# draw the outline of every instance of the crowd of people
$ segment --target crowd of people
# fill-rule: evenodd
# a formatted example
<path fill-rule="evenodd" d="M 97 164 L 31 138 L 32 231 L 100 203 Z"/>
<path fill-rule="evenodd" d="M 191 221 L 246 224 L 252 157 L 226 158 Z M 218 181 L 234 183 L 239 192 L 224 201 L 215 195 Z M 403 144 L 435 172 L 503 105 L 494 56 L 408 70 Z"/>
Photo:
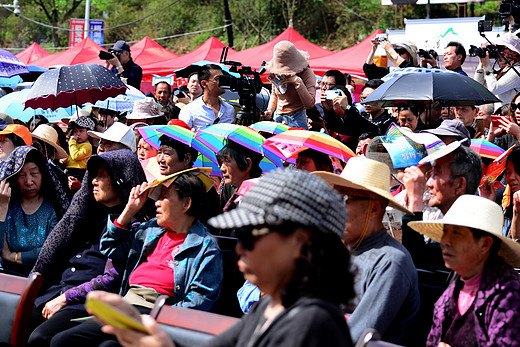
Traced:
<path fill-rule="evenodd" d="M 514 269 L 520 267 L 520 77 L 514 70 L 520 65 L 520 37 L 506 32 L 494 43 L 500 52 L 495 71 L 488 55 L 482 58 L 473 76 L 502 102 L 493 104 L 448 106 L 433 102 L 419 102 L 388 108 L 363 101 L 384 83 L 381 78 L 398 68 L 429 67 L 438 70 L 438 62 L 432 55 L 420 55 L 412 42 L 393 44 L 386 39 L 374 39 L 363 69 L 368 79 L 357 95 L 351 76 L 331 69 L 318 79 L 308 65 L 309 55 L 285 40 L 277 44 L 267 68 L 272 89 L 267 109 L 257 116 L 295 128 L 325 133 L 349 147 L 355 155 L 343 163 L 317 148 L 303 148 L 280 168 L 263 172 L 264 151 L 244 146 L 230 135 L 216 154 L 220 174 L 194 166 L 200 152 L 162 129 L 197 132 L 213 125 L 237 122 L 235 107 L 221 99 L 220 79 L 225 73 L 218 64 L 207 64 L 189 76 L 187 85 L 174 87 L 162 80 L 127 113 L 93 107 L 78 110 L 70 117 L 53 123 L 40 116 L 25 124 L 3 113 L 0 118 L 0 228 L 4 241 L 0 262 L 0 271 L 24 277 L 35 271 L 45 278 L 32 313 L 28 346 L 174 346 L 174 342 L 149 315 L 158 297 L 165 294 L 170 305 L 210 312 L 220 312 L 230 296 L 245 314 L 236 325 L 209 341 L 209 346 L 353 346 L 366 329 L 376 329 L 384 341 L 403 346 L 520 346 L 520 274 Z M 106 324 L 99 315 L 93 325 L 84 306 L 86 300 L 102 300 L 142 322 L 148 334 Z M 143 72 L 132 60 L 129 45 L 118 40 L 105 67 L 131 85 L 139 89 Z M 435 144 L 415 163 L 396 161 L 384 143 L 396 127 L 408 141 Z M 235 256 L 244 279 L 236 289 L 224 284 L 227 264 L 217 240 L 223 237 L 236 240 Z M 444 68 L 464 76 L 465 48 L 459 42 L 449 42 L 444 51 Z M 470 147 L 473 139 L 499 148 L 503 156 L 477 153 Z M 395 67 L 379 67 L 374 62 L 374 54 L 380 44 Z M 397 216 L 403 233 L 395 234 L 388 220 Z M 145 138 L 139 128 L 157 130 L 157 139 Z"/>

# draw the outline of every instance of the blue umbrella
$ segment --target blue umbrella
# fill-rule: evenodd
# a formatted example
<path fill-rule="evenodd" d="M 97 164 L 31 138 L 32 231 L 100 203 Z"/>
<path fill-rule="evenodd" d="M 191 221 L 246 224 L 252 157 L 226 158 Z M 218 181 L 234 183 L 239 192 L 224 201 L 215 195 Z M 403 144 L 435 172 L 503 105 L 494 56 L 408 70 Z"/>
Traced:
<path fill-rule="evenodd" d="M 29 93 L 30 89 L 23 89 L 23 90 L 5 95 L 4 97 L 0 98 L 0 112 L 5 113 L 12 117 L 13 119 L 17 119 L 26 122 L 36 115 L 41 115 L 46 117 L 49 121 L 60 120 L 66 117 L 71 117 L 72 111 L 76 109 L 66 108 L 59 108 L 54 111 L 47 109 L 43 109 L 39 108 L 35 110 L 30 108 L 24 109 L 24 103 Z"/>
<path fill-rule="evenodd" d="M 11 87 L 23 82 L 22 78 L 20 76 L 16 75 L 17 76 L 7 77 L 0 77 L 0 87 Z"/>
<path fill-rule="evenodd" d="M 22 63 L 15 55 L 8 51 L 0 49 L 0 77 L 10 77 L 21 74 L 29 72 L 25 64 Z"/>

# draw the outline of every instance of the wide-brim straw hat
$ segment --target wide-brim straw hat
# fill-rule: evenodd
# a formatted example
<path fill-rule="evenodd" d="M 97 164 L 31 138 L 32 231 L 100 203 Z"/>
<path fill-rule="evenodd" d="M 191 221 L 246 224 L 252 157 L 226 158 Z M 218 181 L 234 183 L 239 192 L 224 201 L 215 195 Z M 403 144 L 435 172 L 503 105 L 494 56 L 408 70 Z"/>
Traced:
<path fill-rule="evenodd" d="M 289 76 L 294 75 L 304 70 L 309 64 L 309 60 L 310 56 L 307 52 L 297 49 L 294 44 L 288 41 L 280 41 L 274 46 L 273 53 L 273 59 L 267 63 L 266 68 L 268 72 L 278 75 L 284 75 Z"/>
<path fill-rule="evenodd" d="M 58 140 L 58 134 L 56 130 L 52 127 L 46 124 L 40 124 L 32 133 L 32 137 L 42 141 L 54 147 L 56 151 L 57 159 L 67 158 L 68 156 L 66 152 L 62 147 L 57 144 Z"/>
<path fill-rule="evenodd" d="M 155 118 L 163 115 L 164 113 L 159 109 L 163 106 L 158 105 L 153 98 L 149 97 L 140 100 L 136 100 L 134 104 L 132 113 L 125 118 L 130 119 L 146 119 Z"/>
<path fill-rule="evenodd" d="M 362 157 L 354 157 L 349 159 L 341 175 L 337 175 L 329 172 L 321 171 L 313 172 L 334 187 L 342 187 L 349 188 L 371 192 L 387 200 L 390 206 L 408 214 L 414 214 L 397 202 L 390 192 L 390 169 L 386 164 L 370 159 Z"/>
<path fill-rule="evenodd" d="M 443 234 L 444 226 L 448 225 L 472 228 L 480 230 L 499 238 L 502 242 L 499 253 L 509 265 L 516 267 L 520 267 L 520 244 L 509 238 L 502 235 L 503 221 L 504 220 L 501 207 L 493 201 L 485 198 L 473 195 L 462 195 L 453 204 L 446 214 L 443 219 L 432 221 L 426 221 L 410 222 L 408 225 L 414 230 L 429 237 L 435 241 L 440 242 Z"/>
<path fill-rule="evenodd" d="M 395 50 L 395 48 L 401 48 L 406 50 L 409 54 L 412 59 L 413 63 L 414 66 L 418 66 L 418 52 L 417 48 L 415 44 L 411 42 L 407 42 L 405 43 L 398 43 L 393 45 Z M 394 65 L 398 66 L 397 62 L 392 59 L 391 56 L 387 56 Z"/>

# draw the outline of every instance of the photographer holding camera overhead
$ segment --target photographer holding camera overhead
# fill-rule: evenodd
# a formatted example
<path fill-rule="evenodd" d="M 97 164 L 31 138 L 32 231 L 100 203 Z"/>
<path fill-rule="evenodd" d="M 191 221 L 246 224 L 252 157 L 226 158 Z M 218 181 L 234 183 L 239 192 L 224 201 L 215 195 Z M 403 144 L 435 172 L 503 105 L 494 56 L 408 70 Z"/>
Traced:
<path fill-rule="evenodd" d="M 379 45 L 381 44 L 391 62 L 398 68 L 418 67 L 417 48 L 412 42 L 404 43 L 392 44 L 389 42 L 386 34 L 380 34 L 371 40 L 372 49 L 368 56 L 364 65 L 363 66 L 363 70 L 366 76 L 369 80 L 374 79 L 380 79 L 390 72 L 390 67 L 380 67 L 374 64 L 374 59 L 375 53 Z"/>
<path fill-rule="evenodd" d="M 514 69 L 509 65 L 507 61 L 519 72 L 520 60 L 520 39 L 516 34 L 509 32 L 505 32 L 490 45 L 484 48 L 472 46 L 469 51 L 471 56 L 478 56 L 479 63 L 475 71 L 474 79 L 483 85 L 498 98 L 504 103 L 509 103 L 516 91 L 520 90 L 520 77 Z M 495 63 L 500 70 L 494 71 L 490 58 L 495 58 Z"/>
<path fill-rule="evenodd" d="M 131 57 L 129 45 L 125 41 L 119 40 L 114 45 L 108 52 L 101 51 L 99 56 L 101 59 L 106 60 L 105 66 L 108 70 L 110 66 L 112 66 L 111 71 L 117 75 L 127 80 L 127 84 L 139 89 L 141 84 L 142 76 L 142 68 L 133 61 Z"/>

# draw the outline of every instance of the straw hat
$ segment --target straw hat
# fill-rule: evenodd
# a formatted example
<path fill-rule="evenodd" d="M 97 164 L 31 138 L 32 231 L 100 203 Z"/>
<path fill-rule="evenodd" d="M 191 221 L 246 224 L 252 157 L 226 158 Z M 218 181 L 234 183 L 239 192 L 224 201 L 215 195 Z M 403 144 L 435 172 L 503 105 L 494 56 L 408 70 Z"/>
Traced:
<path fill-rule="evenodd" d="M 398 43 L 393 45 L 395 50 L 395 48 L 401 48 L 406 50 L 409 54 L 412 59 L 413 63 L 414 66 L 418 66 L 418 50 L 415 44 L 411 42 L 406 42 L 408 43 Z M 392 62 L 394 65 L 398 66 L 398 64 L 390 57 L 392 56 L 388 56 L 388 57 Z"/>
<path fill-rule="evenodd" d="M 273 53 L 273 59 L 267 63 L 266 69 L 270 72 L 279 75 L 294 75 L 304 70 L 309 64 L 309 53 L 297 49 L 294 44 L 288 41 L 280 41 L 274 46 Z"/>
<path fill-rule="evenodd" d="M 46 124 L 40 124 L 32 133 L 32 137 L 40 140 L 52 146 L 56 149 L 57 155 L 57 159 L 67 158 L 68 156 L 63 148 L 57 144 L 58 140 L 58 134 L 56 130 L 52 127 Z"/>
<path fill-rule="evenodd" d="M 333 187 L 338 186 L 366 191 L 374 193 L 387 200 L 390 206 L 408 214 L 414 214 L 397 202 L 390 192 L 390 170 L 388 166 L 378 161 L 362 157 L 354 157 L 349 159 L 341 175 L 337 175 L 329 172 L 319 171 L 313 173 L 323 179 Z"/>
<path fill-rule="evenodd" d="M 134 104 L 132 113 L 125 118 L 130 119 L 148 119 L 158 117 L 163 115 L 164 113 L 160 111 L 161 106 L 158 105 L 153 98 L 149 97 L 143 98 L 145 99 L 136 100 Z"/>
<path fill-rule="evenodd" d="M 445 225 L 459 226 L 477 229 L 488 233 L 500 239 L 502 242 L 499 255 L 503 257 L 507 263 L 514 267 L 520 267 L 520 244 L 502 235 L 503 221 L 502 209 L 498 204 L 488 199 L 473 195 L 463 195 L 456 200 L 443 219 L 434 221 L 410 222 L 408 225 L 416 231 L 427 236 L 440 243 Z"/>

